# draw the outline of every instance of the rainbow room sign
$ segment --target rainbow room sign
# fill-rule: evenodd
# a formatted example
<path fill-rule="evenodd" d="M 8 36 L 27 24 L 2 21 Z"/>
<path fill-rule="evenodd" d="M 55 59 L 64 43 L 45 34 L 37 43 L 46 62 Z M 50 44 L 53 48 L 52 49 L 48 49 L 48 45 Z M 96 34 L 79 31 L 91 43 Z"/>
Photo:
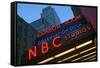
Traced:
<path fill-rule="evenodd" d="M 28 51 L 28 55 L 27 53 L 28 59 L 29 61 L 33 59 L 39 57 L 37 58 L 41 57 L 39 58 L 43 57 L 46 57 L 46 55 L 53 56 L 53 55 L 58 53 L 57 50 L 58 52 L 58 48 L 63 48 L 61 47 L 68 46 L 72 40 L 73 41 L 75 42 L 74 43 L 78 41 L 78 39 L 80 39 L 90 36 L 88 35 L 93 35 L 94 33 L 94 31 L 92 27 L 81 15 L 77 15 L 77 16 L 62 24 L 57 26 L 51 27 L 51 29 L 46 29 L 46 30 L 42 32 L 37 34 L 38 39 L 37 37 L 36 42 L 33 48 L 29 48 Z M 48 54 L 50 53 L 52 52 L 52 54 Z M 74 41 L 75 39 L 76 41 Z"/>

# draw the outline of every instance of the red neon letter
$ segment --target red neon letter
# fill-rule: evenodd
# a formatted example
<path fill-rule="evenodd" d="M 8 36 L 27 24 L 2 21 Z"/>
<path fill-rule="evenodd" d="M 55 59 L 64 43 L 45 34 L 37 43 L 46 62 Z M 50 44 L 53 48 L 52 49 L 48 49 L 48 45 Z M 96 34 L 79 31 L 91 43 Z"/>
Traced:
<path fill-rule="evenodd" d="M 87 28 L 83 27 L 85 28 L 82 28 L 82 32 L 87 32 Z"/>
<path fill-rule="evenodd" d="M 63 44 L 61 43 L 57 44 L 55 43 L 58 38 L 59 40 L 60 36 L 58 36 L 54 38 L 52 43 L 54 47 L 59 47 Z"/>
<path fill-rule="evenodd" d="M 46 53 L 46 51 L 47 53 L 49 48 L 48 47 L 48 43 L 47 42 L 43 42 L 41 46 L 42 50 L 42 54 Z"/>
<path fill-rule="evenodd" d="M 32 57 L 36 57 L 37 55 L 37 53 L 36 46 L 34 46 L 34 50 L 30 48 L 28 53 L 29 55 L 29 59 L 30 61 Z"/>

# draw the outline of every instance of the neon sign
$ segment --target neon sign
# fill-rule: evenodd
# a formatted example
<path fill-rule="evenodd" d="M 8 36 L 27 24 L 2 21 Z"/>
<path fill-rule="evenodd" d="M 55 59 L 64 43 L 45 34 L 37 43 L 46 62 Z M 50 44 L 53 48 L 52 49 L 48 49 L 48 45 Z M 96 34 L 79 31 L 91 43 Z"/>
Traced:
<path fill-rule="evenodd" d="M 44 54 L 49 53 L 50 49 L 51 46 L 53 50 L 54 49 L 62 47 L 65 42 L 67 43 L 67 41 L 74 38 L 75 39 L 77 39 L 78 35 L 80 38 L 80 36 L 85 34 L 86 36 L 90 31 L 91 33 L 92 28 L 87 22 L 87 24 L 83 22 L 84 23 L 80 22 L 76 22 L 78 23 L 74 23 L 74 24 L 67 27 L 65 27 L 65 26 L 58 30 L 57 29 L 57 33 L 56 31 L 46 36 L 42 36 L 45 38 L 41 38 L 36 41 L 41 43 L 38 43 L 37 42 L 33 48 L 29 48 L 28 53 L 28 59 L 31 60 L 33 58 L 35 58 L 39 56 L 40 55 L 46 55 Z M 41 53 L 38 53 L 38 49 L 40 52 Z M 41 42 L 40 41 L 41 39 Z"/>
<path fill-rule="evenodd" d="M 54 37 L 51 42 L 53 47 L 56 48 L 58 48 L 64 45 L 62 44 L 65 42 L 68 42 L 66 41 L 74 37 L 81 35 L 82 33 L 86 33 L 90 31 L 91 29 L 91 27 L 87 25 L 86 26 L 72 32 L 68 34 L 65 34 L 63 37 L 59 36 Z M 41 55 L 47 53 L 48 53 L 49 49 L 49 48 L 51 45 L 50 46 L 48 41 L 44 42 L 41 44 Z M 34 47 L 29 49 L 29 59 L 30 61 L 32 57 L 37 57 L 38 56 L 37 51 L 37 47 L 39 46 L 34 46 Z M 60 40 L 58 43 L 57 40 Z M 62 41 L 64 42 L 61 42 Z"/>
<path fill-rule="evenodd" d="M 64 22 L 64 24 L 59 25 L 51 27 L 50 29 L 46 29 L 42 32 L 39 32 L 37 35 L 37 37 L 40 37 L 44 35 L 48 34 L 57 30 L 61 28 L 63 28 L 63 25 L 65 27 L 69 26 L 69 25 L 74 23 L 82 19 L 82 16 L 81 15 L 77 15 L 77 16 L 71 19 L 66 22 Z"/>

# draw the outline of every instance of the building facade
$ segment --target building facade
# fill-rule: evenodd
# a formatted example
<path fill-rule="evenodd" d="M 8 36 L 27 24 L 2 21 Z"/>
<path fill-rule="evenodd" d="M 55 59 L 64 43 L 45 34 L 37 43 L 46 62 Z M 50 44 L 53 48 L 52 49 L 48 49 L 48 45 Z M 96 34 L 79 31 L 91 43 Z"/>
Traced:
<path fill-rule="evenodd" d="M 51 27 L 55 25 L 59 25 L 61 23 L 59 18 L 55 10 L 50 6 L 47 7 L 43 9 L 41 14 L 41 18 L 31 23 L 32 27 L 34 28 L 39 32 L 40 32 Z"/>
<path fill-rule="evenodd" d="M 16 53 L 17 57 L 17 62 L 19 65 L 22 64 L 23 61 L 22 60 L 23 53 L 24 55 L 25 53 L 28 49 L 28 48 L 32 48 L 34 45 L 34 41 L 36 37 L 36 32 L 37 34 L 36 30 L 33 29 L 31 25 L 24 21 L 21 17 L 17 16 L 16 30 L 16 44 L 17 42 L 16 47 L 16 51 L 17 55 Z"/>

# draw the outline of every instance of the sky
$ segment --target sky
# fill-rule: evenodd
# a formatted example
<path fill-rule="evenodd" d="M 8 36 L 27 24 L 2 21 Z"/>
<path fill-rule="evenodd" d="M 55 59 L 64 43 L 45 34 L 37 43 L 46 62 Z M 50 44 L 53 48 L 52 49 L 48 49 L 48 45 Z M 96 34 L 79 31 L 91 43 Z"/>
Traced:
<path fill-rule="evenodd" d="M 36 20 L 40 18 L 41 18 L 42 9 L 48 7 L 46 6 L 50 6 L 48 5 L 34 4 L 18 3 L 17 6 L 17 14 L 22 18 L 28 23 L 31 23 Z M 71 7 L 69 6 L 63 6 L 55 5 L 51 5 L 52 9 L 53 7 L 59 17 L 61 21 L 61 23 L 62 23 L 74 17 L 73 12 L 72 14 Z"/>

